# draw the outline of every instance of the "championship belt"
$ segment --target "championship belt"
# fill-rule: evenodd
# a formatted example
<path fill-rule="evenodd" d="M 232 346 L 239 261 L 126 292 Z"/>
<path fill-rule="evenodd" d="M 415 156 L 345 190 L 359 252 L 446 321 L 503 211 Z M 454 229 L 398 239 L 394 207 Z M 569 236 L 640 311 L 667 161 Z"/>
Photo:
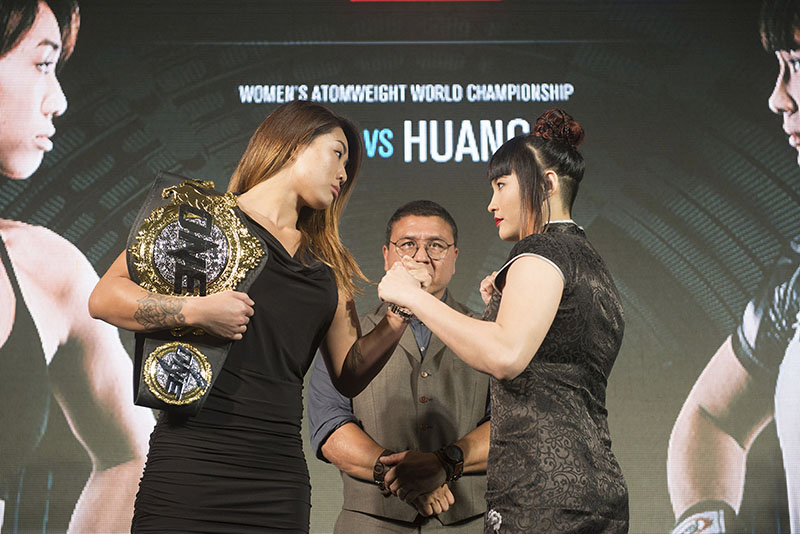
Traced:
<path fill-rule="evenodd" d="M 253 224 L 243 216 L 232 193 L 221 194 L 213 189 L 213 182 L 193 180 L 162 171 L 158 175 L 133 225 L 128 239 L 127 264 L 130 278 L 147 291 L 170 296 L 202 296 L 228 290 L 247 291 L 267 261 L 266 247 L 251 229 Z M 205 333 L 201 328 L 180 327 L 167 330 L 136 334 L 134 365 L 134 404 L 186 415 L 194 415 L 203 404 L 225 361 L 232 342 Z"/>

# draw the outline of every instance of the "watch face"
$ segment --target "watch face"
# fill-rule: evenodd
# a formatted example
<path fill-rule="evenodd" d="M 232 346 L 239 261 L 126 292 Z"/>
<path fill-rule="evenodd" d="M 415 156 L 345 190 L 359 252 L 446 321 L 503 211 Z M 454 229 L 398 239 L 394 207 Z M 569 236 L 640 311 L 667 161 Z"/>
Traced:
<path fill-rule="evenodd" d="M 463 451 L 458 446 L 450 445 L 444 448 L 444 452 L 448 459 L 449 460 L 454 463 L 458 463 L 463 462 Z"/>
<path fill-rule="evenodd" d="M 374 476 L 376 476 L 376 477 L 385 475 L 386 470 L 386 466 L 380 462 L 375 464 L 373 471 Z"/>

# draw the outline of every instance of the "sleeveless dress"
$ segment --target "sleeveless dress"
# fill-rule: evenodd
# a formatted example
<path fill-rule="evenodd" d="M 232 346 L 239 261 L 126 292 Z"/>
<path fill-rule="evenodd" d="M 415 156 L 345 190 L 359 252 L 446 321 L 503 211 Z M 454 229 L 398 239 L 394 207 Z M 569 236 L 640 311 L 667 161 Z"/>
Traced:
<path fill-rule="evenodd" d="M 24 300 L 4 242 L 0 235 L 0 257 L 13 290 L 15 299 L 14 322 L 10 334 L 0 348 L 0 378 L 3 384 L 0 388 L 0 430 L 0 499 L 5 501 L 5 526 L 12 530 L 18 517 L 17 505 L 23 485 L 25 465 L 43 436 L 47 425 L 51 395 L 46 361 L 38 331 Z"/>
<path fill-rule="evenodd" d="M 251 219 L 252 225 L 267 245 L 268 261 L 248 293 L 255 303 L 253 317 L 242 340 L 235 342 L 204 406 L 196 416 L 178 419 L 162 412 L 151 436 L 147 462 L 136 499 L 132 532 L 208 532 L 219 533 L 308 532 L 310 511 L 310 482 L 302 446 L 301 431 L 303 378 L 333 318 L 337 303 L 337 289 L 333 271 L 321 262 L 305 265 L 289 255 L 277 239 Z"/>
<path fill-rule="evenodd" d="M 528 366 L 519 376 L 509 380 L 491 379 L 492 422 L 487 474 L 487 511 L 485 533 L 490 534 L 563 534 L 619 534 L 628 532 L 628 495 L 624 478 L 612 452 L 605 405 L 607 380 L 621 344 L 623 331 L 622 309 L 615 285 L 601 258 L 588 241 L 582 229 L 571 223 L 550 223 L 546 232 L 525 237 L 512 249 L 508 263 L 499 271 L 494 284 L 502 289 L 509 265 L 520 256 L 535 255 L 549 261 L 559 269 L 564 279 L 562 299 L 552 325 Z M 500 297 L 495 293 L 484 317 L 495 320 Z"/>

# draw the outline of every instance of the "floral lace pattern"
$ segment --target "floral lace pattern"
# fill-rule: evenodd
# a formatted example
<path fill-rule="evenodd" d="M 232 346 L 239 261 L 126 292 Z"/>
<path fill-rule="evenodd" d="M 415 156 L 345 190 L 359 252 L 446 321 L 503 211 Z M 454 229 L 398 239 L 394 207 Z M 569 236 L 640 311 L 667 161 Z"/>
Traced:
<path fill-rule="evenodd" d="M 568 532 L 617 533 L 628 532 L 628 496 L 625 481 L 612 452 L 605 405 L 607 379 L 621 345 L 623 326 L 622 310 L 617 290 L 605 265 L 577 224 L 550 224 L 547 233 L 532 235 L 519 242 L 511 251 L 510 258 L 526 253 L 538 254 L 560 267 L 566 280 L 557 315 L 539 349 L 525 370 L 511 380 L 491 380 L 492 419 L 488 477 L 486 534 L 501 532 L 508 534 L 539 532 Z M 495 319 L 499 302 L 498 298 L 490 301 L 484 317 L 488 320 Z M 501 288 L 505 273 L 498 274 Z"/>

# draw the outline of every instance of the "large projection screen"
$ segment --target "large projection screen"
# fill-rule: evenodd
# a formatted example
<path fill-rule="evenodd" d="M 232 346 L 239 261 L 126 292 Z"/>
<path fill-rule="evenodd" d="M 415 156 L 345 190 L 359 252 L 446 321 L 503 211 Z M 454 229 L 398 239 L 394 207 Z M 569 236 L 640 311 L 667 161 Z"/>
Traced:
<path fill-rule="evenodd" d="M 800 231 L 800 193 L 797 155 L 767 103 L 778 71 L 774 55 L 762 49 L 758 29 L 759 5 L 753 1 L 505 0 L 490 2 L 390 2 L 222 0 L 109 2 L 81 0 L 81 25 L 74 54 L 58 73 L 69 107 L 57 121 L 53 147 L 35 173 L 23 181 L 0 177 L 0 218 L 47 228 L 76 247 L 100 275 L 124 248 L 129 229 L 157 170 L 214 181 L 223 190 L 255 126 L 280 103 L 297 98 L 317 100 L 357 122 L 367 149 L 359 181 L 342 220 L 341 236 L 371 281 L 381 279 L 384 226 L 395 207 L 414 199 L 432 199 L 449 209 L 460 227 L 458 268 L 449 289 L 464 303 L 480 312 L 479 281 L 505 262 L 511 244 L 500 241 L 486 207 L 491 193 L 486 177 L 487 160 L 501 142 L 528 131 L 538 115 L 550 106 L 567 109 L 585 128 L 586 173 L 573 215 L 605 259 L 621 292 L 626 316 L 625 339 L 609 383 L 607 404 L 614 449 L 630 489 L 631 533 L 661 533 L 674 526 L 666 468 L 669 435 L 690 389 L 714 353 L 738 325 L 744 309 L 780 253 Z M 49 404 L 44 435 L 36 447 L 2 484 L 5 515 L 1 532 L 63 532 L 92 467 L 87 453 L 55 398 Z M 749 450 L 740 516 L 754 532 L 788 532 L 785 456 L 773 424 L 768 424 Z M 342 501 L 339 471 L 315 458 L 303 434 L 312 487 L 312 532 L 331 532 Z M 362 314 L 379 302 L 374 285 L 366 285 L 356 304 Z M 20 423 L 16 410 L 3 406 L 0 432 L 12 434 Z M 22 404 L 28 383 L 2 383 Z M 119 332 L 127 354 L 134 353 L 131 333 Z M 4 357 L 16 347 L 1 346 Z"/>

